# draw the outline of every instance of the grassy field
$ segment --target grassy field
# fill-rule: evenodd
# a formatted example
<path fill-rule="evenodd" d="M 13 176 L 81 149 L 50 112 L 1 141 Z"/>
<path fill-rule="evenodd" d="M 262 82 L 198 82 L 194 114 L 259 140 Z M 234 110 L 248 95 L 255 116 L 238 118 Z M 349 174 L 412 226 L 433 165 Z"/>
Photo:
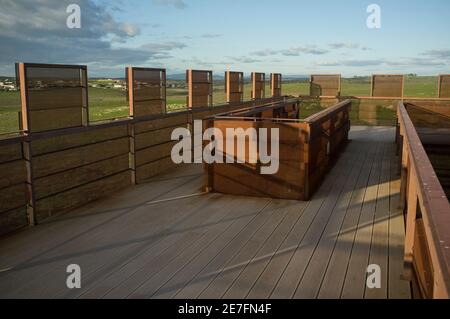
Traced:
<path fill-rule="evenodd" d="M 89 99 L 90 121 L 96 121 L 127 116 L 128 112 L 128 101 L 127 103 L 125 92 L 117 89 L 93 88 L 89 88 Z M 19 92 L 8 92 L 0 91 L 0 133 L 6 133 L 18 131 L 18 113 L 20 110 L 20 99 Z M 435 97 L 437 94 L 437 77 L 406 77 L 405 84 L 405 96 L 414 97 Z M 366 96 L 370 95 L 370 78 L 351 78 L 342 80 L 342 96 Z M 167 101 L 169 111 L 186 108 L 186 100 L 187 90 L 180 88 L 167 88 Z M 302 81 L 288 81 L 283 83 L 282 92 L 285 95 L 291 95 L 296 96 L 309 94 L 309 83 L 306 79 Z M 217 82 L 214 86 L 213 99 L 214 106 L 225 103 L 224 83 Z M 325 107 L 316 102 L 305 103 L 302 109 L 301 117 L 305 117 Z M 250 100 L 251 85 L 248 82 L 244 88 L 244 100 Z M 389 110 L 388 114 L 383 114 L 387 112 L 382 108 L 376 114 L 382 118 L 387 117 L 392 117 L 392 111 Z M 266 87 L 266 96 L 270 96 L 270 88 L 268 84 Z"/>

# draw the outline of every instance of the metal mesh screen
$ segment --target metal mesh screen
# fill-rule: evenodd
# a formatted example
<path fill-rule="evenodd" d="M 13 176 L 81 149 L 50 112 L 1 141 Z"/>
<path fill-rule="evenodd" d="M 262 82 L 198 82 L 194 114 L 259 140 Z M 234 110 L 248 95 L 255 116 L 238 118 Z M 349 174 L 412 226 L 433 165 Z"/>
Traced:
<path fill-rule="evenodd" d="M 244 77 L 242 72 L 238 72 L 226 71 L 225 74 L 225 85 L 226 99 L 227 103 L 238 103 L 243 101 L 244 89 Z"/>
<path fill-rule="evenodd" d="M 166 69 L 135 68 L 128 69 L 127 73 L 128 77 L 128 91 L 132 86 L 132 92 L 129 91 L 129 95 L 132 99 L 130 105 L 130 115 L 135 116 L 144 116 L 148 115 L 161 114 L 166 112 Z"/>
<path fill-rule="evenodd" d="M 186 80 L 188 84 L 188 99 L 187 103 L 189 108 L 193 108 L 202 107 L 212 106 L 213 100 L 212 98 L 213 94 L 213 80 L 212 71 L 192 70 L 188 70 L 186 73 Z"/>
<path fill-rule="evenodd" d="M 282 79 L 282 75 L 278 73 L 272 73 L 270 79 L 271 79 L 270 84 L 271 89 L 271 93 L 273 97 L 277 97 L 281 96 L 281 89 Z"/>
<path fill-rule="evenodd" d="M 403 97 L 404 85 L 404 75 L 372 75 L 372 97 Z"/>
<path fill-rule="evenodd" d="M 266 74 L 262 73 L 253 72 L 252 74 L 251 72 L 252 90 L 252 99 L 261 99 L 265 98 L 265 75 Z"/>
<path fill-rule="evenodd" d="M 439 98 L 450 98 L 450 75 L 440 75 L 439 78 Z"/>
<path fill-rule="evenodd" d="M 310 96 L 326 96 L 335 97 L 340 95 L 341 87 L 341 75 L 311 75 L 310 82 Z"/>
<path fill-rule="evenodd" d="M 18 76 L 22 92 L 22 125 L 24 129 L 34 132 L 87 125 L 87 69 L 85 66 L 63 65 L 25 64 L 19 64 L 17 69 L 19 73 Z"/>

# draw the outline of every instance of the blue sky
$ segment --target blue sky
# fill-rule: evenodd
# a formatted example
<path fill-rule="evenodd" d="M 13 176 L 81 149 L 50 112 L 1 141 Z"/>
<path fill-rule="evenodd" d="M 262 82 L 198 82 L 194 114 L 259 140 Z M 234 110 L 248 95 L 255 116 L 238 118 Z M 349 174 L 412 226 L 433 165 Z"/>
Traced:
<path fill-rule="evenodd" d="M 125 65 L 154 66 L 166 67 L 169 73 L 179 73 L 188 68 L 211 69 L 216 72 L 227 70 L 277 72 L 285 74 L 341 73 L 345 76 L 364 75 L 380 72 L 429 74 L 450 73 L 450 1 L 442 0 L 414 1 L 394 0 L 318 0 L 314 1 L 292 0 L 269 1 L 265 0 L 150 0 L 114 1 L 98 0 L 62 1 L 44 0 L 31 6 L 26 1 L 1 0 L 4 4 L 5 12 L 19 19 L 24 13 L 29 24 L 10 20 L 8 24 L 0 22 L 0 40 L 7 45 L 0 50 L 0 72 L 12 68 L 8 65 L 18 60 L 33 62 L 48 62 L 87 64 L 92 75 L 121 76 Z M 65 5 L 76 2 L 81 6 L 82 28 L 78 30 L 60 30 L 66 18 Z M 373 3 L 381 7 L 381 29 L 370 29 L 366 27 L 367 6 Z M 23 32 L 19 35 L 10 34 L 12 28 Z M 1 50 L 7 53 L 1 58 Z"/>

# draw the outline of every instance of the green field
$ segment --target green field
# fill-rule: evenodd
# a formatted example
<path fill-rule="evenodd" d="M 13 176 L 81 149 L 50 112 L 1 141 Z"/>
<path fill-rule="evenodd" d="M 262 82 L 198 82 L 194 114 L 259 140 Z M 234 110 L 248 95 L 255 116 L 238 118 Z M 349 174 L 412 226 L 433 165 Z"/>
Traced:
<path fill-rule="evenodd" d="M 97 121 L 122 117 L 126 117 L 128 113 L 128 105 L 125 92 L 118 89 L 94 88 L 89 88 L 89 112 L 91 121 Z M 20 99 L 19 92 L 10 92 L 0 91 L 0 133 L 8 133 L 18 131 L 19 127 L 18 113 L 20 110 Z M 405 96 L 414 97 L 435 97 L 437 94 L 437 77 L 406 77 L 405 82 Z M 361 78 L 351 78 L 342 80 L 342 96 L 366 96 L 370 95 L 370 78 L 359 77 Z M 186 100 L 187 90 L 182 88 L 167 88 L 167 102 L 169 111 L 186 108 Z M 309 84 L 307 80 L 301 81 L 287 81 L 283 83 L 282 90 L 283 95 L 309 95 Z M 224 104 L 225 100 L 224 83 L 218 82 L 214 84 L 213 101 L 214 105 Z M 304 117 L 316 112 L 324 107 L 317 102 L 305 103 L 302 108 L 301 116 Z M 250 97 L 251 87 L 250 83 L 246 83 L 244 89 L 244 99 L 249 101 Z M 386 115 L 386 110 L 382 109 L 376 115 L 382 118 L 387 117 L 392 117 L 392 109 Z M 270 96 L 270 89 L 268 84 L 266 87 L 266 96 Z"/>

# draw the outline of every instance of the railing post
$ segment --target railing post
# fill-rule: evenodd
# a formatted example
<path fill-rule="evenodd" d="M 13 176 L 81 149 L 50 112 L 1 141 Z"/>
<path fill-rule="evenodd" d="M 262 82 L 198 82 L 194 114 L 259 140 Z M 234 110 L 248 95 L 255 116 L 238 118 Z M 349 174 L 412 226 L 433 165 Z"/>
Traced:
<path fill-rule="evenodd" d="M 140 119 L 146 116 L 155 115 L 159 115 L 167 113 L 166 93 L 166 69 L 134 67 L 130 67 L 125 68 L 125 72 L 127 87 L 127 97 L 129 104 L 129 117 L 135 120 Z M 137 172 L 138 170 L 137 160 L 140 155 L 139 150 L 136 149 L 136 125 L 132 122 L 127 125 L 129 142 L 129 168 L 131 172 L 131 183 L 136 184 L 140 179 Z"/>
<path fill-rule="evenodd" d="M 129 166 L 131 173 L 131 182 L 133 185 L 136 184 L 136 172 L 135 139 L 135 125 L 132 123 L 127 126 L 128 131 L 129 143 Z M 125 71 L 126 75 L 127 98 L 129 103 L 129 116 L 134 118 L 134 86 L 133 67 L 127 67 Z"/>
<path fill-rule="evenodd" d="M 402 146 L 401 155 L 400 170 L 401 180 L 400 199 L 399 208 L 405 213 L 407 195 L 408 187 L 408 181 L 409 183 L 408 177 L 409 171 L 408 167 L 409 163 L 408 150 L 408 146 L 406 142 L 404 140 L 402 135 Z"/>
<path fill-rule="evenodd" d="M 404 278 L 411 281 L 413 277 L 413 252 L 415 233 L 415 227 L 417 215 L 417 206 L 418 202 L 417 195 L 417 186 L 415 172 L 409 169 L 407 181 L 408 187 L 407 201 L 406 226 L 405 240 L 404 251 Z"/>
<path fill-rule="evenodd" d="M 207 192 L 212 192 L 214 189 L 214 164 L 212 163 L 210 164 L 205 161 L 203 164 L 204 165 L 205 181 L 205 187 L 204 191 Z M 212 118 L 207 118 L 202 121 L 202 124 L 203 132 L 209 128 L 215 127 L 214 126 L 214 119 Z M 203 140 L 203 144 L 202 149 L 203 149 L 207 146 L 208 142 Z M 220 150 L 221 152 L 224 150 Z M 216 151 L 217 153 L 217 148 Z"/>
<path fill-rule="evenodd" d="M 35 206 L 34 183 L 33 172 L 32 157 L 31 142 L 22 142 L 22 152 L 26 168 L 26 176 L 27 208 L 26 208 L 29 227 L 37 224 L 37 220 L 35 212 Z M 17 72 L 16 76 L 19 80 L 20 85 L 21 107 L 21 127 L 27 135 L 32 134 L 30 129 L 30 119 L 28 99 L 28 92 L 26 72 L 24 63 L 17 63 L 16 68 Z"/>

